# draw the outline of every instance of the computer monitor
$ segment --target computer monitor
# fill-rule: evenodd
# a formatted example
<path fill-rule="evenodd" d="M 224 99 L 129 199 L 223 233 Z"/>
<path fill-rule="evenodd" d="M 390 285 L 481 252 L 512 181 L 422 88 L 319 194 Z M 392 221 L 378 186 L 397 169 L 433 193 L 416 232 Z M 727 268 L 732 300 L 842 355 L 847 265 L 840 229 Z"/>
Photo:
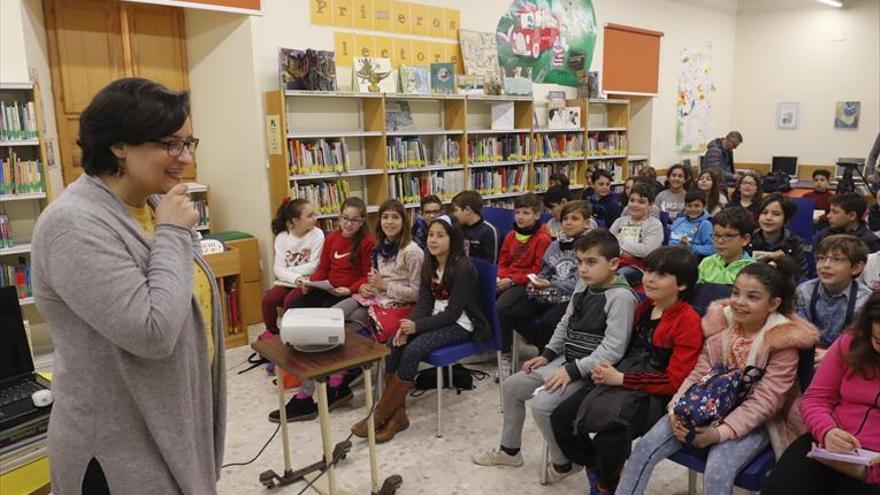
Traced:
<path fill-rule="evenodd" d="M 797 164 L 798 158 L 790 156 L 774 156 L 772 159 L 771 171 L 774 172 L 780 171 L 785 173 L 790 176 L 797 176 Z"/>
<path fill-rule="evenodd" d="M 24 376 L 34 372 L 34 366 L 28 342 L 17 292 L 14 286 L 0 287 L 0 384 L 6 380 Z"/>

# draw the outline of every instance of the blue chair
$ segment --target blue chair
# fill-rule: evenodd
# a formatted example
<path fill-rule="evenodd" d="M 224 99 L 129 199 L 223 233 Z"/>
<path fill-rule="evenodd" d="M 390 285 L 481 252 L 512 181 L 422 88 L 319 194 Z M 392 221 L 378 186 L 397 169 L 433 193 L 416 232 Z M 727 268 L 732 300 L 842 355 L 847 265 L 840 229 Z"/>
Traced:
<path fill-rule="evenodd" d="M 787 226 L 791 231 L 801 239 L 803 243 L 812 246 L 814 241 L 815 231 L 813 217 L 813 213 L 815 209 L 815 200 L 807 198 L 791 198 L 797 208 L 795 215 L 789 222 Z"/>
<path fill-rule="evenodd" d="M 753 493 L 758 493 L 762 488 L 765 480 L 775 464 L 775 455 L 772 447 L 768 447 L 741 470 L 734 481 L 734 485 Z M 692 495 L 696 494 L 696 475 L 705 471 L 707 455 L 706 450 L 686 447 L 668 458 L 673 461 L 688 468 L 688 494 Z M 800 387 L 802 391 L 806 390 L 813 376 L 815 348 L 800 350 L 797 375 Z"/>
<path fill-rule="evenodd" d="M 500 252 L 501 245 L 509 232 L 513 228 L 515 214 L 514 210 L 505 208 L 493 207 L 484 207 L 482 210 L 482 216 L 484 220 L 492 224 L 496 229 L 498 233 L 498 244 L 497 248 Z"/>
<path fill-rule="evenodd" d="M 428 357 L 425 362 L 438 368 L 437 374 L 437 437 L 442 437 L 442 408 L 443 368 L 448 366 L 449 380 L 451 384 L 451 366 L 463 358 L 492 351 L 496 352 L 496 359 L 499 370 L 501 366 L 501 349 L 502 345 L 500 321 L 496 309 L 496 287 L 497 267 L 485 261 L 471 258 L 471 262 L 478 273 L 478 283 L 481 300 L 481 308 L 489 323 L 492 333 L 492 339 L 486 343 L 465 342 L 434 350 Z M 499 397 L 501 397 L 501 388 L 499 384 Z"/>
<path fill-rule="evenodd" d="M 694 286 L 694 290 L 690 302 L 691 306 L 695 309 L 700 316 L 704 316 L 710 304 L 714 301 L 727 298 L 730 296 L 732 289 L 731 285 L 711 283 L 699 283 Z"/>
<path fill-rule="evenodd" d="M 669 244 L 670 232 L 670 220 L 669 213 L 664 211 L 659 211 L 659 219 L 663 227 L 664 237 L 663 241 L 663 245 L 666 246 Z"/>

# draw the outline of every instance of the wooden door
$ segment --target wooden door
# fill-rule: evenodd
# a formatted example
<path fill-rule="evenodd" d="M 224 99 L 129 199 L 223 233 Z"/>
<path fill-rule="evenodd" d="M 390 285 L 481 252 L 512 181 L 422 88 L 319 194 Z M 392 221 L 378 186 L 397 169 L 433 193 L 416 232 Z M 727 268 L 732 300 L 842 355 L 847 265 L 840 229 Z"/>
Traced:
<path fill-rule="evenodd" d="M 59 137 L 59 149 L 64 182 L 69 184 L 82 174 L 81 151 L 77 144 L 79 115 L 99 90 L 115 79 L 136 76 L 152 79 L 176 90 L 188 89 L 188 67 L 186 57 L 183 12 L 180 8 L 125 3 L 114 0 L 43 0 L 46 19 L 53 92 Z M 185 179 L 195 179 L 195 166 L 185 170 Z"/>

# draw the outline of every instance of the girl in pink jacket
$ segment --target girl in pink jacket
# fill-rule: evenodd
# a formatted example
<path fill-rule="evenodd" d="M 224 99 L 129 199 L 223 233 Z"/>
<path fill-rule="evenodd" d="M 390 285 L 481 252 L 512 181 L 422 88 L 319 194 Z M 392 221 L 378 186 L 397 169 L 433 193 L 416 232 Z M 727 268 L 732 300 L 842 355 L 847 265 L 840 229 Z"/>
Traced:
<path fill-rule="evenodd" d="M 844 453 L 859 448 L 880 452 L 880 294 L 875 293 L 867 301 L 853 327 L 831 345 L 802 400 L 800 409 L 809 432 L 797 439 L 786 451 L 774 468 L 762 494 L 769 495 L 796 493 L 800 495 L 863 495 L 880 493 L 880 464 L 866 467 L 848 463 L 816 460 L 805 457 L 815 443 L 833 452 Z"/>
<path fill-rule="evenodd" d="M 759 262 L 743 268 L 736 278 L 730 299 L 713 302 L 702 322 L 705 341 L 698 363 L 681 385 L 669 404 L 666 416 L 638 441 L 625 467 L 616 491 L 617 495 L 642 494 L 653 469 L 659 462 L 685 447 L 687 429 L 672 412 L 679 398 L 696 382 L 709 373 L 715 364 L 743 369 L 747 366 L 755 366 L 763 370 L 763 375 L 743 401 L 725 417 L 719 426 L 697 427 L 693 446 L 709 449 L 704 476 L 704 494 L 724 495 L 732 493 L 734 479 L 740 470 L 771 444 L 778 457 L 804 430 L 797 404 L 801 393 L 797 378 L 799 350 L 812 348 L 818 340 L 818 332 L 814 326 L 794 313 L 796 263 L 787 256 L 769 263 Z"/>

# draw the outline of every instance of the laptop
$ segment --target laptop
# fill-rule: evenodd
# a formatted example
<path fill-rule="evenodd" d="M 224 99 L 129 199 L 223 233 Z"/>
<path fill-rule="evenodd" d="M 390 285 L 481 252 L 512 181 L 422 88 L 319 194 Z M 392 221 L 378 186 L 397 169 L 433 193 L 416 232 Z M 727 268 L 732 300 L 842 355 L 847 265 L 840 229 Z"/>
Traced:
<path fill-rule="evenodd" d="M 797 166 L 798 158 L 790 156 L 772 156 L 771 171 L 774 172 L 780 171 L 786 174 L 790 177 L 795 177 L 797 174 Z"/>
<path fill-rule="evenodd" d="M 35 391 L 49 388 L 49 383 L 35 372 L 16 289 L 12 286 L 0 287 L 0 432 L 41 416 L 48 416 L 52 406 L 37 408 L 33 403 L 31 396 Z"/>

